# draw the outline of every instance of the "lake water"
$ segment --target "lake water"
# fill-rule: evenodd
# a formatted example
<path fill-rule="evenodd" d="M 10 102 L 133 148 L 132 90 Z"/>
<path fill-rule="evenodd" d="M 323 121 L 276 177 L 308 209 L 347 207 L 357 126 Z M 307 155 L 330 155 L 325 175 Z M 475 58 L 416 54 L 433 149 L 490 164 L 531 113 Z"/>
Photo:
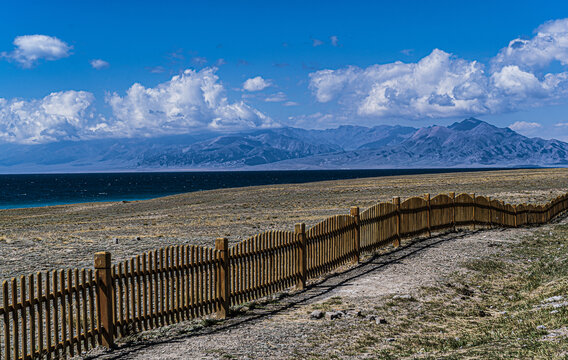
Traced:
<path fill-rule="evenodd" d="M 247 171 L 207 172 L 170 172 L 122 173 L 63 174 L 9 175 L 0 175 L 0 209 L 43 206 L 74 203 L 149 199 L 174 194 L 204 190 L 273 184 L 302 183 L 318 181 L 401 175 L 489 170 L 487 169 L 402 169 L 388 170 L 329 170 L 297 171 Z"/>

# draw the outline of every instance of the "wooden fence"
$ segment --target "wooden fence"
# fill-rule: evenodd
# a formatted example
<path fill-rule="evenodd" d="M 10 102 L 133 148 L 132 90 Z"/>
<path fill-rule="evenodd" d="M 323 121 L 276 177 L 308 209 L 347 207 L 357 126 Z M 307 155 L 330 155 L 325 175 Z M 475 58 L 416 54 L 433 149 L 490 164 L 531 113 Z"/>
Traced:
<path fill-rule="evenodd" d="M 112 265 L 110 253 L 95 253 L 94 269 L 73 269 L 44 272 L 4 281 L 2 285 L 0 307 L 0 355 L 5 359 L 62 358 L 79 354 L 98 345 L 112 347 L 115 339 L 133 333 L 215 313 L 222 318 L 228 315 L 230 307 L 264 297 L 294 286 L 302 290 L 309 279 L 318 277 L 348 263 L 357 263 L 362 253 L 371 252 L 388 245 L 399 246 L 401 239 L 469 226 L 497 227 L 512 227 L 542 224 L 568 209 L 568 194 L 560 196 L 543 205 L 512 205 L 484 196 L 451 193 L 434 196 L 414 197 L 401 202 L 397 196 L 389 203 L 379 203 L 360 213 L 358 207 L 352 207 L 349 215 L 332 216 L 306 230 L 304 223 L 296 224 L 294 231 L 270 231 L 255 235 L 229 248 L 227 238 L 217 238 L 214 248 L 191 245 L 173 246 L 149 252 Z"/>

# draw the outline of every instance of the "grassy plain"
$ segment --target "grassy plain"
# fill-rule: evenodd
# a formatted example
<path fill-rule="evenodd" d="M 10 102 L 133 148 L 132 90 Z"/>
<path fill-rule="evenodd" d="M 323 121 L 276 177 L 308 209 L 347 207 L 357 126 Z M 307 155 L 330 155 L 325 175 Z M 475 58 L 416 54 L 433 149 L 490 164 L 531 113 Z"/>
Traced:
<path fill-rule="evenodd" d="M 0 210 L 0 279 L 42 270 L 81 266 L 92 267 L 93 254 L 97 251 L 110 251 L 115 259 L 124 259 L 148 250 L 175 244 L 197 244 L 213 246 L 215 237 L 224 236 L 234 243 L 260 232 L 275 229 L 292 229 L 295 222 L 305 222 L 309 227 L 330 215 L 348 213 L 350 206 L 357 205 L 364 209 L 380 201 L 390 201 L 394 195 L 404 198 L 430 193 L 465 192 L 491 196 L 512 203 L 535 203 L 544 202 L 568 190 L 568 169 L 535 169 L 401 176 L 251 187 L 196 192 L 142 201 L 123 202 L 89 203 L 37 208 Z"/>

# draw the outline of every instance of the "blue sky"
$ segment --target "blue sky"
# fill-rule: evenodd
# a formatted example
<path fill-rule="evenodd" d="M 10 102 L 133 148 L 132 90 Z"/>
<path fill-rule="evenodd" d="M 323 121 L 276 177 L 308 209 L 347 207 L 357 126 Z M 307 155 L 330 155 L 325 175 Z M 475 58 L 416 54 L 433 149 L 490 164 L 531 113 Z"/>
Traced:
<path fill-rule="evenodd" d="M 131 137 L 207 131 L 225 131 L 286 125 L 310 128 L 330 128 L 342 124 L 423 126 L 433 124 L 446 124 L 473 115 L 499 126 L 511 126 L 522 134 L 568 140 L 568 19 L 568 2 L 479 1 L 475 2 L 439 1 L 370 1 L 256 2 L 153 2 L 135 1 L 105 2 L 22 1 L 5 3 L 0 18 L 0 142 L 32 143 L 103 137 Z"/>

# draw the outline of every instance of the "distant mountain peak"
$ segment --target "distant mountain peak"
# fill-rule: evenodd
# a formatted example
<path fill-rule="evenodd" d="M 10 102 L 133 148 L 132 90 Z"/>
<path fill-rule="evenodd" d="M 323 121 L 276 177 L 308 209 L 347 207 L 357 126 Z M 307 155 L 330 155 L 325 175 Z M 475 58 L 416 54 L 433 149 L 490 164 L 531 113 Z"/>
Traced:
<path fill-rule="evenodd" d="M 476 127 L 484 122 L 478 119 L 471 117 L 460 122 L 456 122 L 449 126 L 447 127 L 450 129 L 458 131 L 466 131 L 474 129 Z"/>

